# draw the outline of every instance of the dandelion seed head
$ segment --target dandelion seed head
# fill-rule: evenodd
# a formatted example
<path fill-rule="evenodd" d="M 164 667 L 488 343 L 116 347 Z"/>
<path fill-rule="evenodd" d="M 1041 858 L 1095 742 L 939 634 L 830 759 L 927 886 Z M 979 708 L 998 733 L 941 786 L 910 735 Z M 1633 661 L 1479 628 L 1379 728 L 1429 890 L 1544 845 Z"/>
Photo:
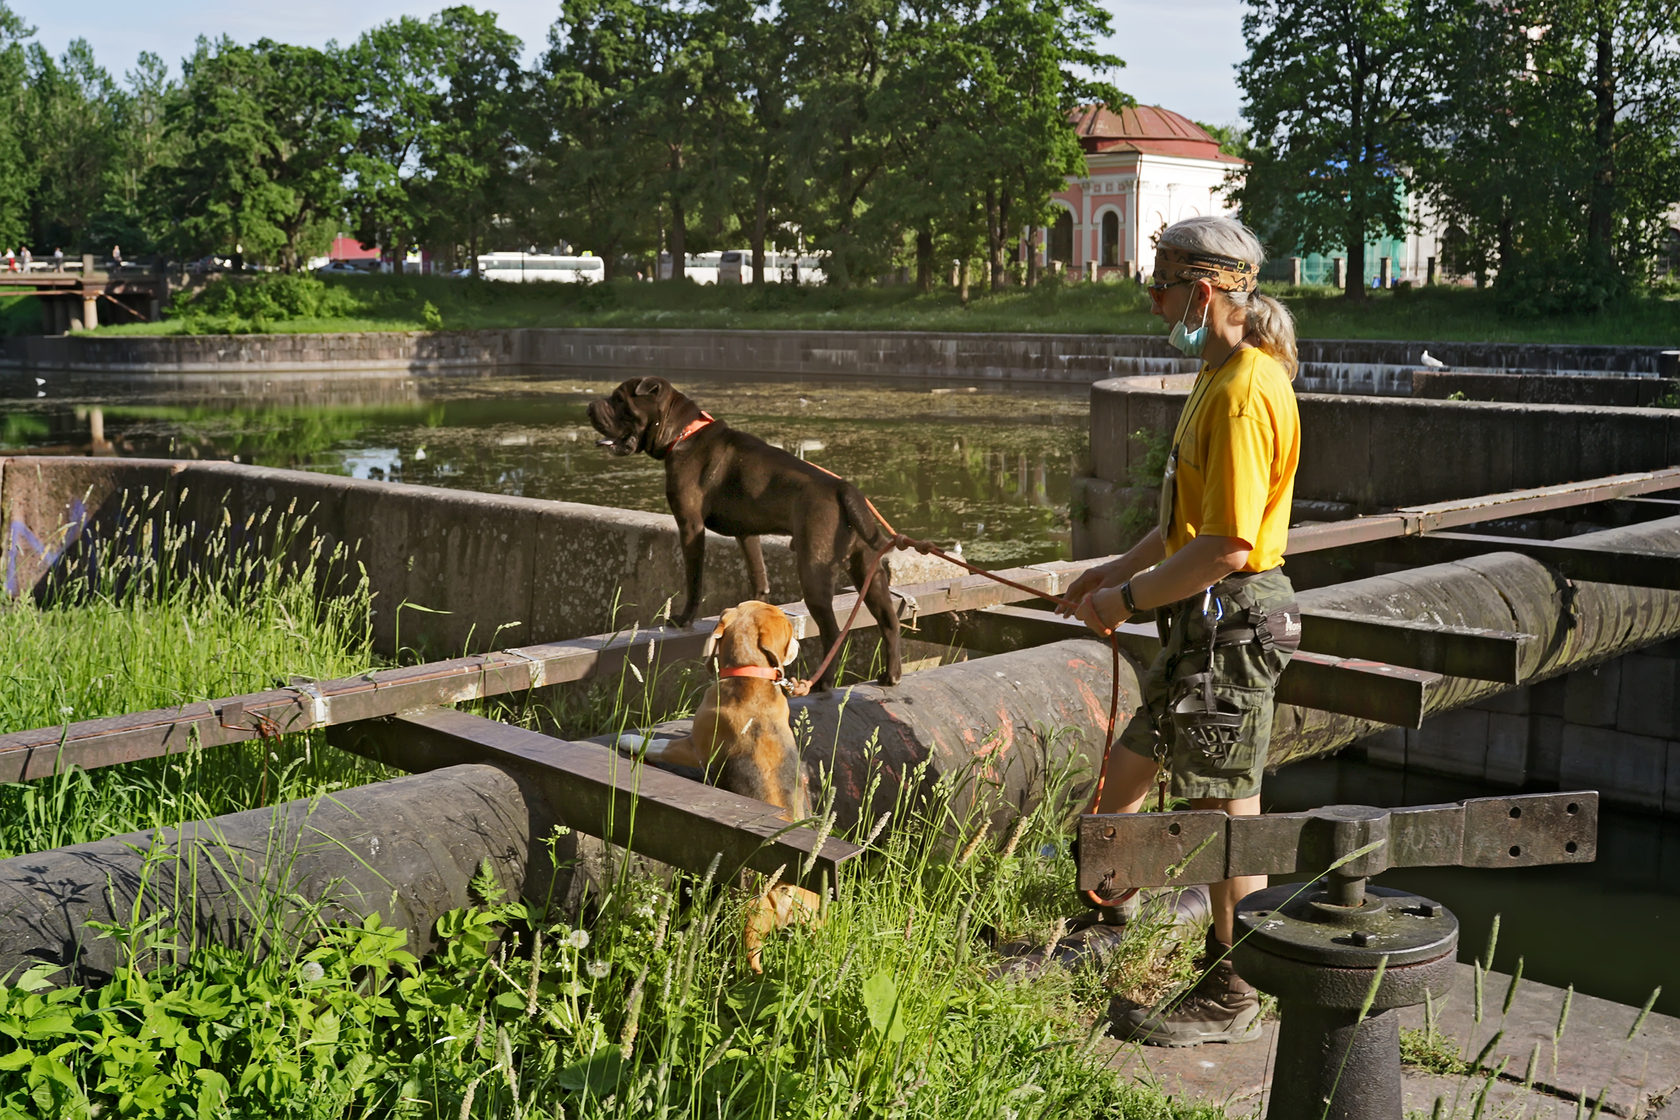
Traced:
<path fill-rule="evenodd" d="M 303 963 L 300 968 L 300 978 L 307 983 L 315 983 L 323 979 L 325 974 L 323 966 L 318 961 L 310 960 Z"/>
<path fill-rule="evenodd" d="M 567 942 L 573 949 L 581 951 L 590 944 L 590 934 L 584 929 L 575 929 L 568 935 Z"/>

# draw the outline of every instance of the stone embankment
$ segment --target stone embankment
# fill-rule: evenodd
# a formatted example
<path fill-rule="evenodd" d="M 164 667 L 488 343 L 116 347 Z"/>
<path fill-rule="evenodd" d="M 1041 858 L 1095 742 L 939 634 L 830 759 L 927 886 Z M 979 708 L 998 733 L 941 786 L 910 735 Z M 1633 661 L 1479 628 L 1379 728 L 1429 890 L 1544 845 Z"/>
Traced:
<path fill-rule="evenodd" d="M 806 330 L 718 330 L 622 328 L 517 328 L 487 331 L 160 337 L 80 336 L 0 338 L 0 368 L 139 374 L 317 371 L 354 372 L 431 372 L 529 369 L 775 375 L 804 377 L 901 376 L 989 381 L 1042 381 L 1084 384 L 1104 378 L 1194 371 L 1194 364 L 1173 354 L 1159 335 Z M 1425 351 L 1453 368 L 1495 372 L 1562 373 L 1651 377 L 1680 375 L 1675 352 L 1649 347 L 1357 340 L 1306 340 L 1301 343 L 1302 391 L 1407 395 Z"/>

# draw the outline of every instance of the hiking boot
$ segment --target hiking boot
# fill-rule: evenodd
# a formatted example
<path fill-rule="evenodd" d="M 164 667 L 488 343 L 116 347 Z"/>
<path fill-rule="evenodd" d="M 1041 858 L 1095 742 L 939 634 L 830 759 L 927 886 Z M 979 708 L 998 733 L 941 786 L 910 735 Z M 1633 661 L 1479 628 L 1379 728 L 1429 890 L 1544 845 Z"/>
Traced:
<path fill-rule="evenodd" d="M 1147 1008 L 1117 997 L 1111 1002 L 1109 1034 L 1122 1040 L 1167 1047 L 1187 1047 L 1209 1042 L 1245 1042 L 1259 1038 L 1259 993 L 1238 975 L 1230 958 L 1230 947 L 1215 940 L 1210 929 L 1207 954 L 1198 964 L 1203 970 L 1201 978 L 1187 994 L 1158 1008 Z"/>

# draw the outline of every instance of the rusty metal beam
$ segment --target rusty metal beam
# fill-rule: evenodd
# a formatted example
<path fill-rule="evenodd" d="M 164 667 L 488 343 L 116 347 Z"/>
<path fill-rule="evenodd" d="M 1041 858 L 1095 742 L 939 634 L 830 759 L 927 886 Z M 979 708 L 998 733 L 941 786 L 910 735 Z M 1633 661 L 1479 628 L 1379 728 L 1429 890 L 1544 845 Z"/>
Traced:
<path fill-rule="evenodd" d="M 1388 513 L 1342 521 L 1299 526 L 1291 530 L 1286 556 L 1396 538 L 1626 497 L 1680 489 L 1680 466 L 1656 471 L 1634 473 L 1402 508 Z"/>
<path fill-rule="evenodd" d="M 634 648 L 638 667 L 699 656 L 716 619 L 699 619 L 692 629 L 656 627 L 628 634 L 604 635 L 542 644 L 327 681 L 300 681 L 287 688 L 0 735 L 0 783 L 47 777 L 70 765 L 87 769 L 276 734 L 283 734 L 619 673 Z M 1033 597 L 979 575 L 895 589 L 907 616 L 925 616 L 981 608 Z M 1046 564 L 999 573 L 1043 594 L 1054 595 L 1086 564 Z M 801 638 L 816 632 L 804 603 L 784 604 Z M 856 597 L 852 592 L 834 598 L 835 610 L 844 618 Z M 854 630 L 875 626 L 867 611 L 859 611 Z"/>
<path fill-rule="evenodd" d="M 535 785 L 554 814 L 571 827 L 659 861 L 701 874 L 716 855 L 720 855 L 723 876 L 745 866 L 820 891 L 835 882 L 838 865 L 862 853 L 862 848 L 781 819 L 768 804 L 637 763 L 604 746 L 562 740 L 455 710 L 438 709 L 334 727 L 328 740 L 344 749 L 418 773 L 466 763 L 486 763 L 516 770 Z"/>
<path fill-rule="evenodd" d="M 1622 550 L 1576 545 L 1567 540 L 1544 541 L 1480 534 L 1434 532 L 1408 540 L 1399 546 L 1407 560 L 1418 565 L 1447 562 L 1499 552 L 1517 553 L 1554 568 L 1571 580 L 1622 585 L 1669 591 L 1680 590 L 1680 560 L 1672 553 Z"/>
<path fill-rule="evenodd" d="M 1441 674 L 1356 658 L 1343 658 L 1302 651 L 1294 655 L 1279 681 L 1276 693 L 1279 702 L 1400 726 L 1421 727 L 1430 694 L 1444 678 Z"/>
<path fill-rule="evenodd" d="M 1393 665 L 1453 676 L 1511 684 L 1520 683 L 1519 656 L 1523 645 L 1533 640 L 1533 635 L 1378 617 L 1318 608 L 1302 610 L 1302 650 L 1342 657 L 1367 658 Z"/>
<path fill-rule="evenodd" d="M 1338 855 L 1327 841 L 1325 811 L 1233 817 L 1214 809 L 1162 813 L 1088 814 L 1080 817 L 1076 890 L 1210 883 L 1240 875 L 1323 874 Z M 1361 869 L 1372 875 L 1390 868 L 1433 866 L 1495 868 L 1595 861 L 1598 795 L 1596 790 L 1470 799 L 1451 804 L 1372 810 L 1384 817 L 1384 837 L 1379 846 L 1360 859 Z"/>

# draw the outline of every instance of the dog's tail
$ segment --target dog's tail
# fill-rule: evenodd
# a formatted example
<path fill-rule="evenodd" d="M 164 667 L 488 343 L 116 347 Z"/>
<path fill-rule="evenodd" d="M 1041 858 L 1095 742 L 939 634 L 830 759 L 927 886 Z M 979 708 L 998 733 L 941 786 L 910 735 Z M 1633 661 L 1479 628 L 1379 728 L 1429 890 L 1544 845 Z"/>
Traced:
<path fill-rule="evenodd" d="M 858 537 L 874 550 L 884 550 L 892 541 L 896 532 L 874 508 L 867 498 L 851 483 L 842 480 L 840 496 L 842 507 L 848 522 Z"/>

